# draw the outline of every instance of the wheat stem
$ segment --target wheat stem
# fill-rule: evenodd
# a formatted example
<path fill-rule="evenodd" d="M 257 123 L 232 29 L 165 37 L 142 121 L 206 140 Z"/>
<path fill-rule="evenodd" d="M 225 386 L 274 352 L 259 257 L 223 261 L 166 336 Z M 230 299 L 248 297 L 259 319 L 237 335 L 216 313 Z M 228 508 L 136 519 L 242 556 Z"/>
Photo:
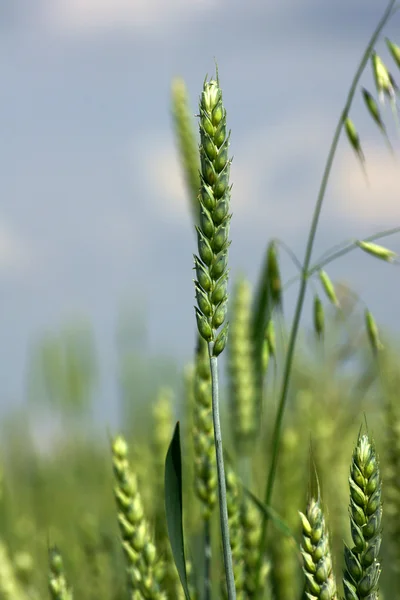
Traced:
<path fill-rule="evenodd" d="M 303 273 L 290 335 L 284 370 L 282 386 L 274 428 L 272 446 L 272 456 L 265 495 L 265 503 L 268 507 L 271 503 L 277 467 L 282 426 L 288 393 L 294 353 L 309 275 L 308 273 L 315 239 L 320 216 L 327 186 L 343 125 L 347 117 L 361 76 L 366 66 L 374 46 L 383 28 L 391 16 L 395 0 L 391 0 L 371 37 L 352 81 L 345 104 L 337 124 L 327 159 L 313 215 L 307 243 L 303 265 Z M 259 570 L 261 567 L 263 555 L 262 551 L 265 544 L 268 523 L 268 519 L 264 516 L 260 543 L 259 562 Z"/>
<path fill-rule="evenodd" d="M 234 579 L 233 565 L 229 534 L 226 485 L 221 428 L 219 410 L 218 362 L 217 357 L 213 356 L 213 344 L 211 341 L 208 345 L 210 358 L 210 365 L 212 381 L 212 398 L 214 433 L 218 478 L 219 505 L 220 513 L 220 520 L 224 560 L 227 588 L 228 596 L 228 600 L 236 600 L 236 593 Z"/>

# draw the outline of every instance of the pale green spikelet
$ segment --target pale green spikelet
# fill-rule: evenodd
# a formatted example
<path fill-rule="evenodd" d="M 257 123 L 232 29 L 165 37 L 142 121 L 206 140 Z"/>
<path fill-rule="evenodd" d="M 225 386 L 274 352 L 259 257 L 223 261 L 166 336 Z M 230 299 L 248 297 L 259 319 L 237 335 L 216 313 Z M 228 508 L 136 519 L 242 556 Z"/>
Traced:
<path fill-rule="evenodd" d="M 242 492 L 241 485 L 235 473 L 231 467 L 227 465 L 226 470 L 227 505 L 228 513 L 228 517 L 230 536 L 230 542 L 234 568 L 234 576 L 237 600 L 246 600 L 246 596 L 244 588 L 244 579 L 245 575 L 244 570 L 243 541 L 243 531 L 241 525 L 240 511 Z M 225 581 L 222 581 L 222 594 L 223 598 L 227 598 L 227 593 Z"/>
<path fill-rule="evenodd" d="M 148 523 L 144 514 L 144 509 L 138 487 L 137 479 L 130 469 L 128 459 L 128 446 L 123 436 L 117 436 L 112 443 L 112 449 L 113 467 L 116 483 L 114 491 L 118 512 L 118 520 L 122 541 L 122 545 L 127 566 L 128 587 L 131 600 L 166 600 L 166 595 L 161 589 L 161 585 L 165 572 L 164 562 L 158 558 L 157 551 L 151 536 Z"/>
<path fill-rule="evenodd" d="M 352 147 L 356 153 L 361 163 L 364 163 L 365 161 L 364 153 L 363 153 L 360 141 L 359 135 L 353 122 L 350 117 L 346 117 L 344 124 L 346 133 L 349 141 Z"/>
<path fill-rule="evenodd" d="M 385 38 L 386 43 L 389 50 L 391 54 L 393 59 L 398 67 L 400 68 L 400 46 L 399 46 L 393 42 L 388 38 Z"/>
<path fill-rule="evenodd" d="M 313 314 L 314 330 L 318 338 L 322 339 L 324 334 L 325 326 L 325 321 L 324 310 L 323 305 L 318 295 L 316 293 L 314 297 Z"/>
<path fill-rule="evenodd" d="M 228 370 L 230 386 L 230 393 L 229 397 L 230 405 L 231 427 L 235 444 L 238 454 L 247 453 L 254 443 L 259 426 L 259 409 L 256 390 L 252 342 L 250 327 L 251 313 L 251 288 L 249 282 L 243 278 L 239 278 L 235 284 L 232 299 L 232 311 L 230 319 L 230 338 L 228 346 Z"/>
<path fill-rule="evenodd" d="M 364 88 L 362 90 L 363 97 L 369 113 L 374 121 L 382 132 L 387 132 L 383 121 L 377 104 L 375 100 L 368 90 Z"/>
<path fill-rule="evenodd" d="M 306 597 L 310 600 L 337 600 L 336 583 L 333 572 L 331 552 L 329 542 L 329 535 L 326 528 L 324 515 L 321 506 L 320 499 L 316 500 L 312 497 L 307 506 L 306 514 L 300 513 L 302 524 L 303 541 L 302 544 L 303 568 L 306 580 Z"/>
<path fill-rule="evenodd" d="M 397 254 L 393 251 L 382 246 L 371 242 L 360 241 L 356 241 L 356 245 L 365 252 L 387 262 L 393 262 Z"/>
<path fill-rule="evenodd" d="M 259 581 L 256 580 L 257 574 L 259 547 L 261 535 L 261 516 L 259 510 L 248 496 L 243 496 L 240 515 L 243 543 L 244 577 L 243 589 L 248 600 L 256 600 L 257 590 L 264 590 L 264 597 L 267 599 L 272 598 L 269 579 L 270 565 L 264 558 L 263 563 L 259 576 Z"/>
<path fill-rule="evenodd" d="M 231 161 L 228 157 L 229 139 L 226 129 L 226 112 L 222 102 L 222 93 L 217 80 L 205 81 L 200 101 L 200 119 L 199 124 L 200 134 L 201 182 L 199 198 L 200 206 L 199 226 L 197 227 L 199 256 L 194 257 L 197 280 L 195 284 L 197 303 L 196 316 L 199 333 L 206 341 L 211 343 L 214 357 L 221 353 L 226 344 L 228 324 L 224 325 L 227 308 L 227 300 L 229 229 L 231 216 L 229 212 L 230 204 L 230 191 L 229 178 Z"/>
<path fill-rule="evenodd" d="M 180 78 L 175 78 L 172 83 L 172 111 L 174 120 L 175 134 L 179 150 L 181 163 L 191 201 L 191 207 L 195 223 L 198 223 L 199 217 L 199 209 L 198 196 L 200 185 L 200 180 L 199 173 L 200 165 L 198 151 L 198 146 L 194 130 L 194 124 L 189 106 L 187 91 L 184 80 Z"/>
<path fill-rule="evenodd" d="M 374 51 L 371 56 L 372 66 L 373 73 L 376 87 L 381 103 L 384 103 L 385 96 L 388 96 L 392 103 L 395 101 L 395 91 L 396 87 L 393 79 L 386 66 L 383 62 L 381 58 Z"/>
<path fill-rule="evenodd" d="M 63 561 L 59 550 L 54 546 L 49 549 L 49 589 L 51 600 L 73 600 L 73 595 L 71 590 L 68 586 L 64 570 Z"/>
<path fill-rule="evenodd" d="M 329 300 L 334 306 L 339 307 L 339 302 L 336 293 L 335 288 L 328 274 L 323 270 L 319 270 L 319 278 L 323 288 L 326 295 Z"/>
<path fill-rule="evenodd" d="M 381 542 L 381 526 L 382 512 L 381 489 L 381 479 L 377 455 L 374 447 L 367 435 L 360 435 L 353 455 L 349 478 L 350 494 L 350 518 L 351 534 L 354 546 L 351 550 L 346 544 L 344 552 L 346 567 L 343 578 L 344 596 L 345 600 L 378 600 L 378 582 L 381 570 L 379 559 L 379 553 Z"/>
<path fill-rule="evenodd" d="M 195 491 L 202 504 L 204 518 L 209 519 L 216 504 L 217 496 L 216 460 L 214 442 L 214 431 L 212 413 L 211 377 L 207 346 L 204 340 L 198 336 L 198 345 L 196 355 L 194 386 L 194 398 L 195 402 L 194 413 L 194 429 L 193 433 L 194 447 L 194 475 Z"/>
<path fill-rule="evenodd" d="M 380 340 L 378 328 L 375 320 L 371 312 L 366 308 L 364 317 L 365 319 L 365 324 L 369 341 L 373 352 L 376 355 L 379 351 L 383 349 L 383 345 Z"/>

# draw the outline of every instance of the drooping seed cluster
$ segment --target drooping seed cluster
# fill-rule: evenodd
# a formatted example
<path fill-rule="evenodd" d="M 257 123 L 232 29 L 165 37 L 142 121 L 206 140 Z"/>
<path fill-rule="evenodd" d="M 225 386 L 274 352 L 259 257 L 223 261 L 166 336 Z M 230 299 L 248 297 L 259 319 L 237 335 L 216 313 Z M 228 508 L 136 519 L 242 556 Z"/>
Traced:
<path fill-rule="evenodd" d="M 258 430 L 258 409 L 255 379 L 253 353 L 250 328 L 251 289 L 248 281 L 244 279 L 238 279 L 234 288 L 232 307 L 232 315 L 230 321 L 230 341 L 228 345 L 229 358 L 228 363 L 230 386 L 230 409 L 232 429 L 234 440 L 238 453 L 248 452 Z"/>
<path fill-rule="evenodd" d="M 55 546 L 49 549 L 49 590 L 52 600 L 73 600 L 73 595 L 67 584 L 62 557 L 59 551 Z"/>
<path fill-rule="evenodd" d="M 118 512 L 118 520 L 122 541 L 122 545 L 127 565 L 128 587 L 131 600 L 166 600 L 166 595 L 161 589 L 161 583 L 164 577 L 165 569 L 164 562 L 158 559 L 157 553 L 145 515 L 136 477 L 131 471 L 128 462 L 128 448 L 123 436 L 117 436 L 112 443 L 113 467 L 116 483 L 114 491 Z"/>
<path fill-rule="evenodd" d="M 199 226 L 197 227 L 199 256 L 194 257 L 197 280 L 195 282 L 197 304 L 196 315 L 199 333 L 206 341 L 213 343 L 213 355 L 216 356 L 221 353 L 225 346 L 227 337 L 227 324 L 218 332 L 219 328 L 224 324 L 227 308 L 228 258 L 230 213 L 230 193 L 229 178 L 231 162 L 228 157 L 229 139 L 226 129 L 226 113 L 222 100 L 222 92 L 217 81 L 205 81 L 200 101 L 200 119 L 199 123 L 200 135 L 201 184 L 199 197 L 200 209 Z"/>
<path fill-rule="evenodd" d="M 351 550 L 346 544 L 344 553 L 346 566 L 343 581 L 345 600 L 378 600 L 378 582 L 381 570 L 378 558 L 381 542 L 381 522 L 382 514 L 381 491 L 381 479 L 377 456 L 374 447 L 370 442 L 367 435 L 362 435 L 359 439 L 353 454 L 349 480 L 350 492 L 350 516 L 351 534 L 354 546 Z"/>
<path fill-rule="evenodd" d="M 331 553 L 329 543 L 329 536 L 326 528 L 324 516 L 320 505 L 320 501 L 312 498 L 308 504 L 306 514 L 300 513 L 302 523 L 303 537 L 302 549 L 303 563 L 303 568 L 306 579 L 306 589 L 309 600 L 337 600 L 336 584 L 333 572 Z"/>
<path fill-rule="evenodd" d="M 193 433 L 194 449 L 194 473 L 195 491 L 202 503 L 203 511 L 203 517 L 209 519 L 217 501 L 216 460 L 214 442 L 214 432 L 212 414 L 212 399 L 210 367 L 206 342 L 199 336 L 196 357 L 194 384 L 194 429 Z"/>

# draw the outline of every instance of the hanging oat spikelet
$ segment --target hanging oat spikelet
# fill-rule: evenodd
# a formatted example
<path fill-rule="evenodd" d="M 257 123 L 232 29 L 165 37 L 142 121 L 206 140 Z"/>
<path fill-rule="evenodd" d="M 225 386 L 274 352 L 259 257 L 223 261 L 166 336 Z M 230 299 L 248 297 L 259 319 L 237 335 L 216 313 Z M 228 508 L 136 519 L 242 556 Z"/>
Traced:
<path fill-rule="evenodd" d="M 371 242 L 357 241 L 356 243 L 359 248 L 368 253 L 378 258 L 387 262 L 393 262 L 397 255 L 395 252 L 388 249 L 384 247 Z"/>
<path fill-rule="evenodd" d="M 317 293 L 314 297 L 313 316 L 315 334 L 321 339 L 323 337 L 325 328 L 325 321 L 323 305 Z"/>
<path fill-rule="evenodd" d="M 361 146 L 359 136 L 357 132 L 354 123 L 348 116 L 344 123 L 347 136 L 350 143 L 352 147 L 356 153 L 359 159 L 362 164 L 366 161 Z"/>
<path fill-rule="evenodd" d="M 387 38 L 385 38 L 386 43 L 391 54 L 393 59 L 398 67 L 400 68 L 400 46 L 397 45 Z"/>
<path fill-rule="evenodd" d="M 383 345 L 380 340 L 378 328 L 375 320 L 371 312 L 366 308 L 365 315 L 365 322 L 368 338 L 370 342 L 374 354 L 383 349 Z"/>
<path fill-rule="evenodd" d="M 335 290 L 335 288 L 328 274 L 323 270 L 319 270 L 319 278 L 325 293 L 327 297 L 330 301 L 335 307 L 339 307 L 339 302 Z"/>

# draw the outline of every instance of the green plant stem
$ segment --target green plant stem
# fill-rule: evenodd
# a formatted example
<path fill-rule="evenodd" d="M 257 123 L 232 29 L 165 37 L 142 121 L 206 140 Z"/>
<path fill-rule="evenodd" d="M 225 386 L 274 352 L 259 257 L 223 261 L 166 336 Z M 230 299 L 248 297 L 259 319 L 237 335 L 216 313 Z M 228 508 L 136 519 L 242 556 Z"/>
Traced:
<path fill-rule="evenodd" d="M 212 592 L 211 569 L 212 550 L 211 543 L 211 522 L 210 517 L 204 518 L 204 600 L 211 600 Z"/>
<path fill-rule="evenodd" d="M 328 264 L 354 250 L 359 248 L 355 241 L 349 240 L 334 246 L 325 252 L 312 267 L 309 268 L 308 273 L 308 278 Z M 361 239 L 366 242 L 372 242 L 400 232 L 400 227 L 397 227 L 385 230 Z M 286 282 L 283 286 L 283 290 L 287 290 L 293 283 L 295 283 L 301 279 L 301 275 L 295 275 Z"/>
<path fill-rule="evenodd" d="M 230 544 L 227 503 L 227 499 L 225 473 L 223 453 L 222 437 L 219 410 L 218 364 L 217 357 L 213 356 L 213 344 L 211 341 L 208 345 L 210 360 L 210 366 L 212 382 L 212 407 L 217 468 L 218 480 L 219 504 L 222 541 L 228 600 L 236 600 L 236 593 L 234 579 L 232 556 Z"/>
<path fill-rule="evenodd" d="M 344 247 L 331 254 L 322 260 L 314 266 L 309 270 L 309 276 L 313 275 L 314 273 L 338 258 L 343 256 L 347 254 L 353 250 L 358 248 L 357 240 L 350 242 Z M 363 241 L 367 241 L 369 242 L 377 239 L 382 238 L 400 231 L 400 227 L 396 227 L 376 235 L 369 236 L 368 238 L 363 239 Z"/>
<path fill-rule="evenodd" d="M 392 10 L 395 0 L 390 1 L 369 42 L 354 77 L 343 109 L 338 122 L 331 145 L 323 175 L 313 215 L 307 243 L 299 292 L 289 342 L 284 369 L 282 388 L 274 428 L 272 443 L 272 455 L 265 495 L 265 505 L 269 506 L 271 502 L 277 467 L 281 434 L 282 424 L 288 393 L 294 353 L 308 280 L 308 272 L 319 219 L 326 190 L 331 170 L 344 122 L 347 117 L 360 78 L 364 70 L 377 39 L 381 31 L 391 15 Z M 260 571 L 267 532 L 268 519 L 264 515 L 261 533 L 258 562 L 258 576 Z M 259 586 L 259 575 L 256 580 Z"/>

